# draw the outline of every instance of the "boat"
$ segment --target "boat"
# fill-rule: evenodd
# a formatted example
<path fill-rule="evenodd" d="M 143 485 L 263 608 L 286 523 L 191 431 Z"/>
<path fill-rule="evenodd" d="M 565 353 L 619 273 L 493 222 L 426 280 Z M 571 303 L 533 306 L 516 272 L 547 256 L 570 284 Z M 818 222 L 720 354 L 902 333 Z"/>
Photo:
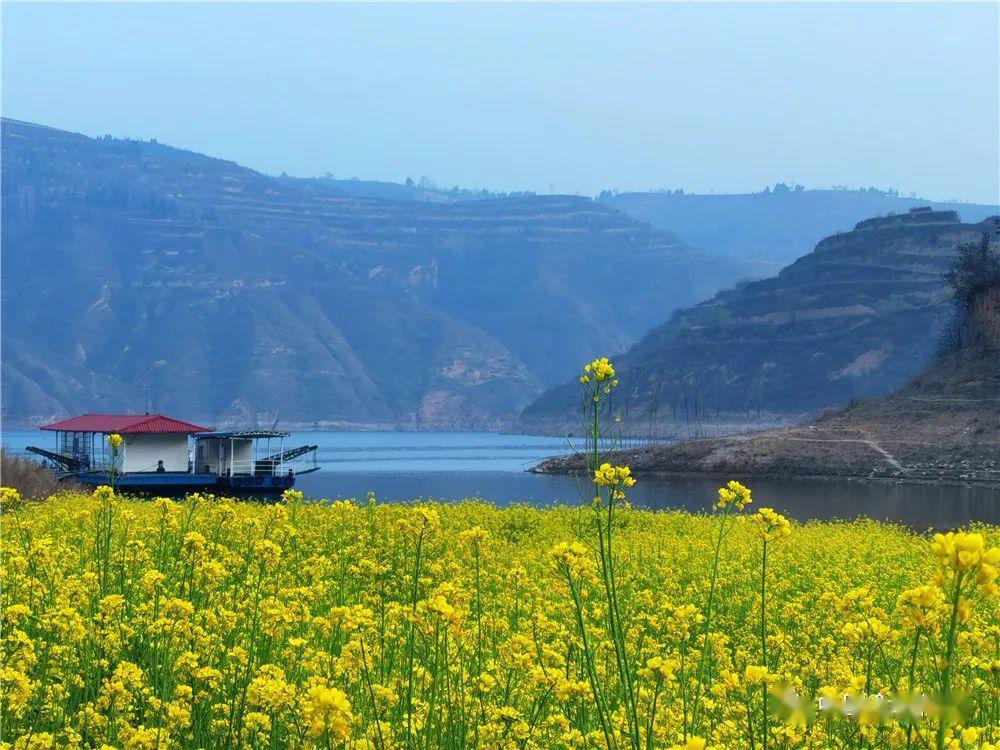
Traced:
<path fill-rule="evenodd" d="M 225 496 L 264 498 L 278 496 L 294 486 L 297 476 L 318 470 L 315 444 L 285 448 L 288 432 L 273 430 L 216 430 L 160 414 L 88 414 L 40 426 L 40 430 L 55 433 L 55 450 L 29 445 L 27 451 L 43 458 L 59 479 L 72 481 L 87 487 L 111 485 L 120 493 L 151 496 L 182 497 L 196 492 Z M 108 439 L 113 435 L 121 436 L 121 445 L 114 449 Z"/>

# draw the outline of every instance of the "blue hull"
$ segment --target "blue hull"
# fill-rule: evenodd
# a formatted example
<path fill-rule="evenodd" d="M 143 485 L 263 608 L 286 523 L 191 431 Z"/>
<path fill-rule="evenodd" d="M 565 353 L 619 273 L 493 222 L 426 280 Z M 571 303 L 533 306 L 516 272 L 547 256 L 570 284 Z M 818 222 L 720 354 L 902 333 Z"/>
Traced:
<path fill-rule="evenodd" d="M 251 497 L 275 497 L 294 486 L 295 479 L 294 475 L 249 475 L 219 476 L 211 474 L 176 473 L 125 473 L 115 477 L 116 490 L 123 494 L 171 497 L 182 497 L 192 493 L 208 493 L 220 496 Z M 108 473 L 99 472 L 86 472 L 72 475 L 73 480 L 87 487 L 94 487 L 110 484 Z"/>

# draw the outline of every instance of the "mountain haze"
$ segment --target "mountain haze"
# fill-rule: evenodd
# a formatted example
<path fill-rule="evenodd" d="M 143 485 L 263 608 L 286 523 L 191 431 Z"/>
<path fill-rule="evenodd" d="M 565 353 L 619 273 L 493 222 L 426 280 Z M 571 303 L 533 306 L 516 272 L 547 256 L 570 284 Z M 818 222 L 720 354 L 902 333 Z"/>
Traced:
<path fill-rule="evenodd" d="M 229 162 L 153 143 L 86 136 L 7 119 L 2 126 L 3 242 L 3 410 L 8 422 L 47 419 L 85 411 L 141 410 L 145 381 L 152 384 L 153 408 L 193 420 L 218 424 L 266 422 L 463 428 L 502 426 L 543 389 L 563 379 L 567 367 L 597 351 L 621 351 L 680 306 L 686 306 L 755 271 L 753 264 L 730 263 L 723 275 L 712 258 L 665 232 L 587 199 L 559 195 L 452 201 L 400 200 L 355 197 L 321 180 L 275 179 Z"/>

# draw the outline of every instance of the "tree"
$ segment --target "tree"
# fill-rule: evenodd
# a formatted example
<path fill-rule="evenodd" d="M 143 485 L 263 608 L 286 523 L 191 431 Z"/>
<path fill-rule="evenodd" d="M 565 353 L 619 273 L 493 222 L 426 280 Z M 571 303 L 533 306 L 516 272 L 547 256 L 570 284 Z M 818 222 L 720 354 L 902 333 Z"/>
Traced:
<path fill-rule="evenodd" d="M 979 239 L 957 247 L 958 255 L 946 275 L 946 279 L 953 291 L 954 311 L 943 336 L 940 348 L 941 354 L 946 355 L 959 350 L 964 345 L 965 329 L 970 307 L 981 294 L 993 286 L 1000 285 L 1000 254 L 996 246 L 991 245 L 988 233 L 984 232 Z"/>
<path fill-rule="evenodd" d="M 956 300 L 967 304 L 980 293 L 993 285 L 1000 284 L 1000 254 L 990 243 L 988 234 L 984 232 L 977 241 L 969 242 L 958 247 L 958 256 L 945 277 L 953 290 Z"/>

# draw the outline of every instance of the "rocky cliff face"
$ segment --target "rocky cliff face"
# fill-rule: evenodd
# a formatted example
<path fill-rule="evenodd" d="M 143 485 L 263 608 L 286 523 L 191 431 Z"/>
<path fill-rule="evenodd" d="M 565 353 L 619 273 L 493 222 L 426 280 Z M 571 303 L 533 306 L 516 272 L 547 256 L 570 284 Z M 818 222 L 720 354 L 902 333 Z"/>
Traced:
<path fill-rule="evenodd" d="M 960 243 L 971 240 L 993 225 L 990 221 L 973 225 L 960 223 L 954 212 L 920 212 L 859 223 L 853 231 L 831 236 L 773 278 L 736 286 L 701 304 L 676 312 L 668 323 L 655 329 L 617 360 L 622 387 L 617 408 L 640 434 L 647 422 L 664 423 L 678 435 L 692 435 L 715 422 L 755 427 L 769 419 L 790 420 L 862 397 L 886 393 L 926 367 L 933 357 L 951 312 L 951 293 L 944 278 Z M 571 383 L 548 392 L 524 411 L 526 425 L 560 424 L 577 406 L 577 387 Z"/>
<path fill-rule="evenodd" d="M 967 315 L 963 328 L 963 347 L 969 349 L 1000 350 L 1000 286 L 994 286 L 975 295 L 968 306 Z"/>
<path fill-rule="evenodd" d="M 143 382 L 151 381 L 155 408 L 204 423 L 269 422 L 464 428 L 501 426 L 545 387 L 559 381 L 575 363 L 595 351 L 621 351 L 674 309 L 710 295 L 727 282 L 710 258 L 665 233 L 586 199 L 558 196 L 432 202 L 353 197 L 320 181 L 274 179 L 228 162 L 152 143 L 90 137 L 5 119 L 2 126 L 3 250 L 3 410 L 8 423 L 58 417 L 77 412 L 143 408 Z"/>

